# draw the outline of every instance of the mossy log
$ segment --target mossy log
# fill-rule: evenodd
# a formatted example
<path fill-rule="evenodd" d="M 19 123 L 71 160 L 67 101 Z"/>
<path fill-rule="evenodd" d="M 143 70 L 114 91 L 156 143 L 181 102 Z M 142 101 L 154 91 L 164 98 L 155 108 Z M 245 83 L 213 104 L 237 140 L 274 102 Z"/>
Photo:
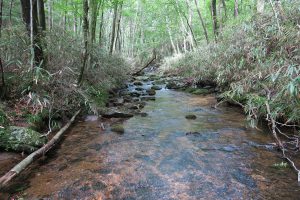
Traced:
<path fill-rule="evenodd" d="M 55 146 L 55 145 L 61 138 L 66 131 L 71 125 L 75 120 L 75 119 L 80 112 L 80 110 L 75 113 L 75 114 L 71 119 L 63 128 L 59 130 L 53 138 L 46 144 L 42 147 L 36 151 L 32 153 L 19 163 L 15 166 L 8 172 L 3 176 L 0 179 L 0 188 L 4 186 L 11 180 L 20 173 L 33 162 L 42 156 L 46 153 L 53 147 Z"/>

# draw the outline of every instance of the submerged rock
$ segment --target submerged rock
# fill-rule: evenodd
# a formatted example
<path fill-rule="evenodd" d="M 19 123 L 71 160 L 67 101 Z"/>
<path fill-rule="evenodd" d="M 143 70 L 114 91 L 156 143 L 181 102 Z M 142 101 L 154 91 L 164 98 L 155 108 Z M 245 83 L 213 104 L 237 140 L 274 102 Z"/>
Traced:
<path fill-rule="evenodd" d="M 147 91 L 148 95 L 152 96 L 156 95 L 156 91 L 154 89 L 150 89 L 148 90 Z"/>
<path fill-rule="evenodd" d="M 163 88 L 157 85 L 154 85 L 150 88 L 153 90 L 161 90 Z"/>
<path fill-rule="evenodd" d="M 107 118 L 130 118 L 134 116 L 132 113 L 119 111 L 117 110 L 109 110 L 107 111 L 102 113 L 102 117 Z"/>
<path fill-rule="evenodd" d="M 25 127 L 20 127 L 12 126 L 6 129 L 0 129 L 0 148 L 2 148 L 6 150 L 11 150 L 19 152 L 23 152 L 30 153 L 36 150 L 42 146 L 48 141 L 45 137 L 41 137 L 41 134 L 35 131 Z"/>
<path fill-rule="evenodd" d="M 137 86 L 142 86 L 144 84 L 140 81 L 135 81 L 133 84 Z"/>
<path fill-rule="evenodd" d="M 135 90 L 138 91 L 143 91 L 145 89 L 141 87 L 136 87 Z"/>
<path fill-rule="evenodd" d="M 126 131 L 125 130 L 122 124 L 115 124 L 111 126 L 111 131 L 121 134 L 122 134 Z"/>
<path fill-rule="evenodd" d="M 193 114 L 189 114 L 185 116 L 186 119 L 190 120 L 194 120 L 198 117 L 197 116 Z"/>
<path fill-rule="evenodd" d="M 142 99 L 140 100 L 145 101 L 154 101 L 157 99 L 153 96 L 144 96 L 140 98 Z"/>

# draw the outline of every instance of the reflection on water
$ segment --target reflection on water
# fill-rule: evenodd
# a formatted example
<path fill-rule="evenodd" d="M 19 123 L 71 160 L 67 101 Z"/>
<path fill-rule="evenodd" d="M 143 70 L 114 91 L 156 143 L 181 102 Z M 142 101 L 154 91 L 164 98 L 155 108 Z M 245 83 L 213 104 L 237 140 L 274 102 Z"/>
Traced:
<path fill-rule="evenodd" d="M 157 101 L 148 103 L 144 110 L 149 114 L 146 118 L 137 116 L 124 122 L 126 132 L 122 135 L 108 131 L 103 132 L 99 126 L 100 122 L 81 122 L 74 126 L 58 149 L 50 153 L 46 159 L 34 164 L 24 173 L 22 177 L 17 179 L 11 188 L 19 188 L 26 189 L 21 193 L 28 198 L 73 199 L 140 199 L 144 200 L 171 199 L 277 199 L 281 198 L 292 199 L 298 199 L 300 192 L 294 172 L 290 169 L 276 169 L 271 166 L 281 161 L 277 153 L 270 149 L 260 147 L 259 144 L 264 144 L 272 141 L 267 133 L 245 128 L 244 117 L 241 113 L 230 108 L 224 108 L 217 110 L 210 108 L 216 102 L 212 96 L 202 97 L 189 95 L 184 93 L 167 90 L 158 91 Z M 186 120 L 184 115 L 192 113 L 198 116 L 196 120 Z"/>

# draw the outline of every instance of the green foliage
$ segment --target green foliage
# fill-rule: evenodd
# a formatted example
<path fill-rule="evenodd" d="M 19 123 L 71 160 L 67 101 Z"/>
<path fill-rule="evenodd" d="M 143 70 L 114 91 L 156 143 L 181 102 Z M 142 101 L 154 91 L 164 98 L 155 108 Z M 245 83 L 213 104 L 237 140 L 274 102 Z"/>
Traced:
<path fill-rule="evenodd" d="M 1 107 L 0 108 L 0 126 L 4 127 L 7 127 L 9 125 L 9 121 L 7 116 L 5 112 L 3 111 Z M 1 131 L 1 127 L 0 128 Z"/>
<path fill-rule="evenodd" d="M 284 19 L 279 19 L 279 27 L 278 24 L 278 18 L 274 17 L 272 10 L 267 7 L 264 15 L 256 16 L 238 25 L 228 25 L 223 29 L 222 40 L 215 44 L 204 45 L 200 47 L 194 52 L 179 56 L 175 59 L 166 59 L 163 67 L 166 72 L 179 73 L 188 77 L 194 77 L 199 80 L 212 80 L 216 82 L 223 92 L 222 96 L 227 100 L 243 106 L 248 115 L 251 125 L 255 126 L 257 120 L 263 117 L 267 114 L 266 107 L 266 101 L 270 106 L 272 116 L 278 120 L 289 123 L 300 123 L 300 103 L 299 92 L 300 68 L 299 64 L 300 48 L 299 27 L 298 29 L 297 24 L 300 19 L 299 12 L 299 2 L 290 3 L 283 1 L 283 11 L 285 14 Z"/>

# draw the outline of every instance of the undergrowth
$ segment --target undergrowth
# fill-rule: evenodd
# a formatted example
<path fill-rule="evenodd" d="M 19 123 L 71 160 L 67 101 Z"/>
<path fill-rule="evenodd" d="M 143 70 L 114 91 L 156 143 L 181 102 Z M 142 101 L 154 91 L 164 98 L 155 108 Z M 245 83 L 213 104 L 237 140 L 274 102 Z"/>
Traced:
<path fill-rule="evenodd" d="M 8 102 L 6 115 L 0 113 L 0 122 L 6 120 L 5 116 L 9 113 L 15 112 L 15 116 L 10 116 L 11 119 L 21 119 L 38 129 L 42 129 L 37 124 L 43 124 L 51 129 L 57 125 L 54 119 L 69 117 L 79 109 L 83 107 L 88 112 L 92 111 L 97 112 L 98 107 L 104 105 L 108 97 L 108 90 L 118 87 L 126 80 L 127 68 L 126 61 L 117 55 L 110 56 L 97 45 L 90 47 L 89 56 L 90 54 L 89 64 L 84 74 L 84 81 L 81 87 L 76 86 L 80 68 L 82 64 L 82 41 L 58 27 L 54 27 L 52 31 L 48 31 L 44 33 L 43 49 L 46 60 L 44 67 L 37 67 L 32 71 L 30 67 L 30 43 L 28 35 L 21 21 L 18 25 L 8 25 L 3 28 L 0 46 L 1 56 L 4 62 L 5 80 L 7 88 L 6 101 Z"/>
<path fill-rule="evenodd" d="M 249 120 L 254 127 L 259 119 L 267 115 L 266 102 L 270 105 L 273 117 L 285 124 L 299 124 L 300 120 L 300 27 L 300 5 L 298 1 L 288 2 L 282 1 L 282 12 L 276 17 L 270 8 L 266 11 L 264 15 L 254 15 L 250 20 L 239 25 L 229 26 L 223 29 L 222 37 L 217 44 L 213 43 L 199 47 L 196 51 L 170 58 L 166 58 L 162 68 L 165 73 L 178 74 L 188 77 L 193 77 L 195 82 L 209 80 L 215 82 L 222 91 L 222 97 L 226 100 L 235 102 L 243 106 L 248 115 Z"/>

